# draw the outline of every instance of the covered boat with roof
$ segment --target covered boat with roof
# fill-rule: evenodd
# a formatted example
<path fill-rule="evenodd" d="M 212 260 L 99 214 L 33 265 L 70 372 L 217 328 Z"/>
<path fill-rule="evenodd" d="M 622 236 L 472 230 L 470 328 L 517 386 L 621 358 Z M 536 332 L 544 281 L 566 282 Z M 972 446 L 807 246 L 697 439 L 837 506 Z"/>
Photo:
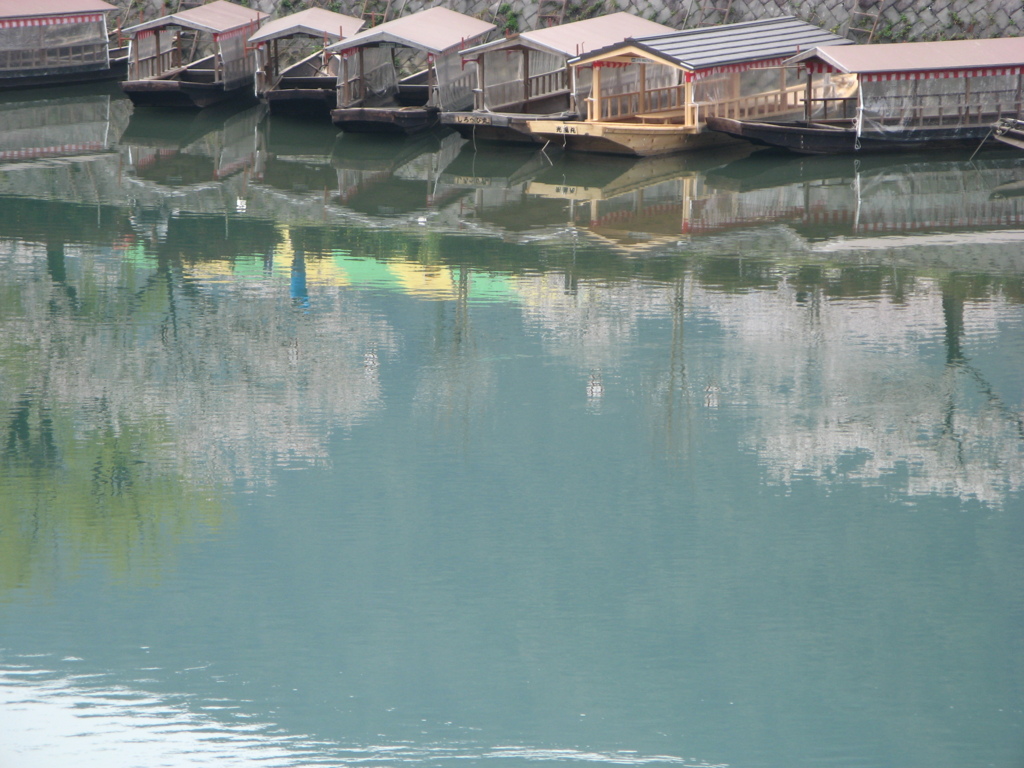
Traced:
<path fill-rule="evenodd" d="M 0 0 L 0 90 L 72 84 L 124 77 L 127 60 L 123 51 L 111 48 L 107 27 L 107 15 L 118 10 L 115 6 L 101 0 Z"/>
<path fill-rule="evenodd" d="M 760 144 L 808 154 L 906 151 L 977 146 L 991 133 L 993 124 L 1002 118 L 1022 118 L 1022 74 L 1024 70 L 1024 38 L 1001 38 L 991 39 L 864 45 L 839 48 L 827 45 L 795 56 L 789 63 L 799 65 L 805 73 L 808 95 L 804 119 L 782 122 L 716 117 L 708 119 L 708 126 L 719 133 Z M 822 96 L 824 85 L 840 78 L 848 82 L 847 93 Z"/>
<path fill-rule="evenodd" d="M 442 112 L 441 121 L 467 138 L 534 144 L 537 140 L 526 127 L 529 120 L 576 120 L 579 116 L 578 100 L 589 96 L 590 70 L 583 70 L 584 81 L 573 88 L 569 60 L 586 51 L 603 48 L 631 37 L 643 37 L 673 32 L 671 28 L 622 11 L 602 16 L 521 33 L 465 50 L 462 54 L 463 65 L 475 72 L 474 101 L 472 111 Z M 446 68 L 438 71 L 439 78 L 460 76 L 461 70 Z"/>
<path fill-rule="evenodd" d="M 473 72 L 438 79 L 439 69 L 462 70 L 460 50 L 483 41 L 496 28 L 494 24 L 440 7 L 435 7 L 381 24 L 327 48 L 328 52 L 337 53 L 341 60 L 337 86 L 337 108 L 332 111 L 332 120 L 341 130 L 359 132 L 413 133 L 437 125 L 440 112 L 466 109 L 472 102 Z M 414 73 L 401 79 L 400 71 L 411 68 Z"/>
<path fill-rule="evenodd" d="M 136 106 L 201 108 L 232 99 L 255 100 L 253 81 L 256 65 L 255 53 L 247 44 L 268 14 L 223 0 L 215 0 L 207 4 L 127 28 L 124 32 L 131 36 L 128 77 L 121 87 Z"/>
<path fill-rule="evenodd" d="M 265 23 L 249 41 L 249 45 L 256 48 L 259 63 L 256 75 L 256 94 L 267 102 L 271 113 L 328 118 L 336 103 L 336 88 L 340 59 L 326 51 L 327 46 L 359 32 L 366 23 L 362 20 L 321 8 L 309 8 Z"/>
<path fill-rule="evenodd" d="M 585 119 L 577 121 L 530 121 L 527 126 L 533 135 L 574 150 L 645 156 L 706 147 L 728 142 L 728 137 L 707 131 L 704 120 L 711 115 L 778 117 L 801 114 L 807 93 L 801 85 L 793 83 L 795 73 L 781 64 L 798 52 L 826 43 L 843 46 L 851 41 L 790 16 L 773 19 L 685 30 L 657 36 L 631 39 L 573 59 L 576 88 L 586 81 L 581 71 L 592 69 L 592 84 L 588 88 Z"/>

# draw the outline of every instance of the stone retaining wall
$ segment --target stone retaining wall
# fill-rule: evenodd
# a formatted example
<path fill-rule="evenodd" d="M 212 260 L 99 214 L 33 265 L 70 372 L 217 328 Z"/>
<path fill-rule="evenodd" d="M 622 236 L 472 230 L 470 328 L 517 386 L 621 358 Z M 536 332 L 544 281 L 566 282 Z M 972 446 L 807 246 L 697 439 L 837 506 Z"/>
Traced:
<path fill-rule="evenodd" d="M 915 41 L 1020 36 L 1024 33 L 1024 3 L 1020 0 L 794 0 L 790 2 L 783 0 L 564 0 L 521 0 L 400 0 L 251 0 L 247 5 L 281 15 L 315 5 L 355 16 L 375 14 L 378 19 L 386 12 L 389 19 L 440 4 L 458 11 L 525 30 L 541 27 L 543 14 L 564 12 L 567 21 L 619 10 L 626 11 L 678 28 L 685 28 L 751 20 L 782 15 L 792 15 L 862 42 L 866 41 L 868 32 L 858 30 L 874 27 L 873 42 Z M 141 18 L 150 19 L 178 9 L 199 4 L 192 0 L 117 0 L 127 19 L 125 26 L 135 23 Z"/>

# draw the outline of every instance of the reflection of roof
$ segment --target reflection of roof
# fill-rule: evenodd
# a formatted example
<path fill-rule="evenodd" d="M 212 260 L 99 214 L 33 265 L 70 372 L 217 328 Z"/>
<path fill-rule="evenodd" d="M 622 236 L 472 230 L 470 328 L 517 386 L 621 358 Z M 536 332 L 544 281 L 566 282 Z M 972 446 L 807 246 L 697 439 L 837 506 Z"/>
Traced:
<path fill-rule="evenodd" d="M 269 14 L 254 10 L 223 0 L 214 1 L 195 8 L 164 16 L 123 30 L 125 34 L 133 35 L 141 31 L 168 26 L 179 26 L 211 33 L 225 33 L 266 18 Z"/>
<path fill-rule="evenodd" d="M 943 71 L 995 67 L 1019 67 L 1024 65 L 1024 38 L 998 38 L 988 39 L 882 44 L 847 46 L 842 47 L 824 46 L 796 56 L 792 61 L 816 61 L 824 63 L 826 67 L 848 74 L 867 74 L 871 73 Z"/>
<path fill-rule="evenodd" d="M 356 47 L 385 43 L 391 43 L 414 48 L 438 54 L 475 41 L 495 29 L 495 25 L 442 7 L 435 7 L 390 21 L 362 32 L 342 42 L 332 45 L 327 49 L 335 52 Z"/>
<path fill-rule="evenodd" d="M 467 50 L 466 54 L 521 47 L 544 50 L 569 57 L 617 43 L 629 37 L 645 37 L 673 31 L 671 28 L 625 12 L 619 12 L 570 23 L 524 32 L 507 39 L 495 41 Z"/>
<path fill-rule="evenodd" d="M 250 38 L 250 43 L 258 43 L 295 35 L 305 35 L 337 41 L 357 33 L 366 24 L 363 20 L 324 9 L 312 7 L 268 22 L 254 35 Z"/>
<path fill-rule="evenodd" d="M 33 0 L 29 2 L 22 0 L 0 0 L 0 19 L 33 18 L 84 13 L 103 13 L 118 10 L 115 6 L 100 0 Z"/>
<path fill-rule="evenodd" d="M 644 52 L 675 66 L 694 71 L 750 62 L 786 58 L 820 45 L 849 45 L 850 41 L 826 30 L 795 18 L 789 16 L 750 22 L 684 30 L 663 35 L 633 39 L 590 53 L 573 62 L 586 64 L 598 59 L 608 58 L 627 48 Z"/>

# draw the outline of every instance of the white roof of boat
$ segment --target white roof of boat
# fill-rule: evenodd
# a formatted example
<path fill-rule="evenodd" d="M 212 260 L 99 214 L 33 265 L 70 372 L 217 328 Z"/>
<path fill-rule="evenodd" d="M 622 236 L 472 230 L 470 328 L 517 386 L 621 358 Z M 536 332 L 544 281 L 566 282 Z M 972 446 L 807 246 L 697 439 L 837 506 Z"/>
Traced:
<path fill-rule="evenodd" d="M 223 33 L 241 28 L 255 21 L 259 21 L 270 15 L 260 11 L 248 8 L 223 0 L 214 1 L 198 7 L 168 15 L 127 28 L 122 32 L 132 35 L 144 30 L 168 26 L 178 26 L 211 33 Z"/>
<path fill-rule="evenodd" d="M 786 59 L 806 50 L 825 45 L 839 46 L 852 45 L 852 41 L 791 16 L 784 16 L 756 21 L 683 30 L 656 36 L 630 39 L 609 47 L 589 53 L 573 61 L 574 64 L 585 64 L 597 60 L 611 57 L 630 48 L 684 69 L 695 71 L 754 62 Z"/>
<path fill-rule="evenodd" d="M 494 24 L 441 7 L 434 7 L 386 22 L 329 47 L 328 50 L 336 52 L 341 50 L 384 43 L 390 43 L 438 54 L 468 43 L 474 43 L 496 28 Z"/>
<path fill-rule="evenodd" d="M 118 10 L 117 7 L 101 0 L 33 0 L 29 3 L 24 0 L 0 0 L 0 19 L 37 18 L 51 16 L 60 16 L 87 13 L 109 12 Z"/>
<path fill-rule="evenodd" d="M 608 46 L 632 37 L 644 37 L 672 32 L 673 28 L 651 21 L 627 12 L 618 12 L 602 16 L 520 33 L 509 38 L 486 43 L 467 50 L 467 54 L 522 47 L 542 50 L 569 57 Z"/>
<path fill-rule="evenodd" d="M 841 47 L 823 46 L 793 57 L 792 62 L 804 62 L 817 59 L 845 74 L 878 74 L 902 72 L 920 72 L 1024 66 L 1024 38 L 1003 38 L 945 41 L 857 45 Z"/>
<path fill-rule="evenodd" d="M 311 37 L 322 38 L 335 42 L 355 34 L 360 31 L 365 24 L 364 20 L 320 8 L 312 7 L 265 23 L 257 33 L 249 38 L 250 43 L 260 43 L 275 39 L 299 35 L 307 35 Z"/>

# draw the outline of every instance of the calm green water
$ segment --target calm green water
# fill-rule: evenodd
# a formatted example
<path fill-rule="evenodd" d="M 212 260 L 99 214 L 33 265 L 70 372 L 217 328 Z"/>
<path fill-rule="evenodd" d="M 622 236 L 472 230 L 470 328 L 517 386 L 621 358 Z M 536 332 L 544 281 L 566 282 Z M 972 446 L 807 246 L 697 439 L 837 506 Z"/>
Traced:
<path fill-rule="evenodd" d="M 385 143 L 264 119 L 262 113 L 138 116 L 112 91 L 81 91 L 0 103 L 0 767 L 9 768 L 160 766 L 646 766 L 1019 768 L 1024 761 L 1024 202 L 1024 155 L 984 151 L 976 157 L 802 159 L 727 154 L 639 162 L 471 147 L 448 135 Z"/>

